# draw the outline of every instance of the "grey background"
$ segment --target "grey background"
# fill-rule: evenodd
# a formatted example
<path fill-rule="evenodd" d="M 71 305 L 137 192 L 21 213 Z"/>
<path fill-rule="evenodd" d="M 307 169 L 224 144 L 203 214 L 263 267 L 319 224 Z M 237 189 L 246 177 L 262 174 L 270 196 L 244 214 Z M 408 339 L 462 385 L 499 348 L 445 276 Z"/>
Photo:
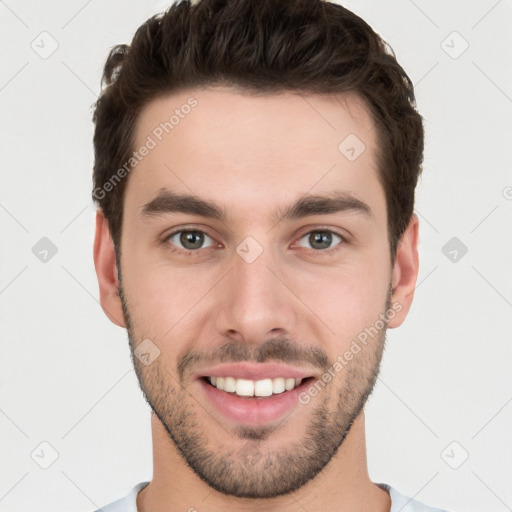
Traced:
<path fill-rule="evenodd" d="M 1 156 L 0 220 L 2 232 L 0 276 L 1 353 L 0 364 L 0 511 L 88 511 L 123 496 L 137 482 L 152 478 L 150 416 L 131 365 L 126 332 L 110 323 L 98 304 L 98 287 L 93 264 L 94 208 L 91 200 L 92 134 L 91 107 L 98 94 L 102 67 L 110 46 L 130 40 L 139 24 L 169 4 L 161 1 L 82 0 L 45 2 L 0 0 L 1 39 L 0 100 L 1 104 L 0 145 Z M 388 41 L 416 86 L 417 100 L 427 130 L 424 173 L 417 190 L 416 212 L 420 219 L 420 272 L 413 306 L 403 326 L 390 330 L 380 378 L 366 409 L 369 471 L 373 481 L 389 483 L 405 494 L 455 512 L 512 510 L 512 467 L 511 448 L 512 401 L 510 324 L 512 308 L 512 207 L 511 140 L 512 130 L 512 2 L 508 0 L 454 1 L 366 0 L 344 2 Z M 50 56 L 40 54 L 51 50 L 54 39 L 59 46 Z"/>

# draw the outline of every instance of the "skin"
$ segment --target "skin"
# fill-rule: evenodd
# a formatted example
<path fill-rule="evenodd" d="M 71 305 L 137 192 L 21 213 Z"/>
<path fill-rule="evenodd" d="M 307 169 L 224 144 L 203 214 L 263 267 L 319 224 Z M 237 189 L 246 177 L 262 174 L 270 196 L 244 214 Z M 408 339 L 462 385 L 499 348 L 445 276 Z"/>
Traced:
<path fill-rule="evenodd" d="M 119 273 L 112 240 L 103 212 L 97 212 L 94 256 L 102 308 L 113 323 L 128 329 L 131 350 L 148 338 L 161 352 L 148 367 L 133 357 L 141 387 L 152 408 L 153 480 L 137 497 L 138 511 L 278 511 L 390 511 L 390 496 L 369 479 L 366 460 L 364 405 L 376 379 L 385 340 L 386 326 L 307 404 L 299 404 L 284 418 L 261 427 L 244 428 L 220 414 L 204 396 L 193 374 L 203 362 L 218 363 L 221 347 L 230 347 L 232 356 L 253 361 L 274 343 L 273 361 L 290 362 L 291 347 L 300 355 L 293 365 L 319 377 L 364 329 L 374 325 L 391 304 L 401 306 L 387 322 L 387 329 L 403 324 L 412 303 L 418 271 L 418 217 L 413 215 L 398 247 L 395 263 L 391 264 L 387 234 L 386 198 L 379 182 L 375 160 L 377 141 L 374 125 L 365 106 L 357 96 L 298 95 L 290 93 L 252 96 L 224 87 L 186 90 L 153 100 L 140 112 L 135 131 L 135 147 L 140 147 L 155 128 L 193 95 L 199 103 L 131 172 L 125 193 Z M 307 194 L 326 194 L 334 190 L 349 192 L 372 208 L 372 218 L 353 212 L 337 212 L 278 222 L 270 214 Z M 179 212 L 143 218 L 140 210 L 164 188 L 210 200 L 224 207 L 230 216 L 224 221 Z M 337 148 L 348 134 L 356 134 L 367 148 L 355 161 L 349 161 Z M 165 239 L 180 228 L 205 232 L 204 245 L 194 250 L 180 244 L 180 236 Z M 264 251 L 249 264 L 235 250 L 247 236 L 252 236 Z M 336 233 L 329 247 L 319 249 L 309 235 L 314 229 Z M 325 365 L 314 364 L 308 353 L 323 354 Z M 179 372 L 179 367 L 190 354 L 196 355 Z"/>

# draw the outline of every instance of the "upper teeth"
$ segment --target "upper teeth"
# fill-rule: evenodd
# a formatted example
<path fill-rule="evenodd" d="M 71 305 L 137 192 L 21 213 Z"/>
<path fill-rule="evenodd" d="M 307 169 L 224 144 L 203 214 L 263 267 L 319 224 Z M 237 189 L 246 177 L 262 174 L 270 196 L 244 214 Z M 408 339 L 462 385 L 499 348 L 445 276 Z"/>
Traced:
<path fill-rule="evenodd" d="M 256 381 L 245 379 L 238 379 L 231 377 L 208 377 L 211 384 L 220 390 L 228 392 L 233 392 L 240 396 L 256 396 L 263 397 L 281 393 L 292 389 L 300 384 L 303 379 L 297 378 L 283 378 L 265 379 Z"/>

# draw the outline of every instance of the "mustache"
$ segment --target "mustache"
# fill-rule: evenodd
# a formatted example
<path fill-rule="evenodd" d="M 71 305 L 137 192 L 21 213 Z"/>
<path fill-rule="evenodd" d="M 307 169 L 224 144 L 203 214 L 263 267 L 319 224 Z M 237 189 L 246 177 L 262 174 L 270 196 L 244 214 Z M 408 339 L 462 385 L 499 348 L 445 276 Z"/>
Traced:
<path fill-rule="evenodd" d="M 180 381 L 197 365 L 212 365 L 227 362 L 255 362 L 262 363 L 268 361 L 311 365 L 323 371 L 327 371 L 331 364 L 327 355 L 322 349 L 315 347 L 302 347 L 286 338 L 282 337 L 275 337 L 259 345 L 250 345 L 242 343 L 232 342 L 226 343 L 210 352 L 199 352 L 191 349 L 179 358 L 177 368 Z"/>

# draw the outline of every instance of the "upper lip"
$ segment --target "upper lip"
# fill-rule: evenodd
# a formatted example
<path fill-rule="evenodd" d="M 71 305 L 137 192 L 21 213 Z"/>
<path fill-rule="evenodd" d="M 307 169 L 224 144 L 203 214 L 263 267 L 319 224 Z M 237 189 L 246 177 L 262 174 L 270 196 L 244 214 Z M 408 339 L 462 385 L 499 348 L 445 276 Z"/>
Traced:
<path fill-rule="evenodd" d="M 262 380 L 268 378 L 272 379 L 280 377 L 287 378 L 299 378 L 303 379 L 314 376 L 314 372 L 310 370 L 298 368 L 283 364 L 275 363 L 259 363 L 241 362 L 239 363 L 223 363 L 210 368 L 202 369 L 194 373 L 194 378 L 200 378 L 213 376 L 216 377 L 231 377 L 250 380 Z"/>

